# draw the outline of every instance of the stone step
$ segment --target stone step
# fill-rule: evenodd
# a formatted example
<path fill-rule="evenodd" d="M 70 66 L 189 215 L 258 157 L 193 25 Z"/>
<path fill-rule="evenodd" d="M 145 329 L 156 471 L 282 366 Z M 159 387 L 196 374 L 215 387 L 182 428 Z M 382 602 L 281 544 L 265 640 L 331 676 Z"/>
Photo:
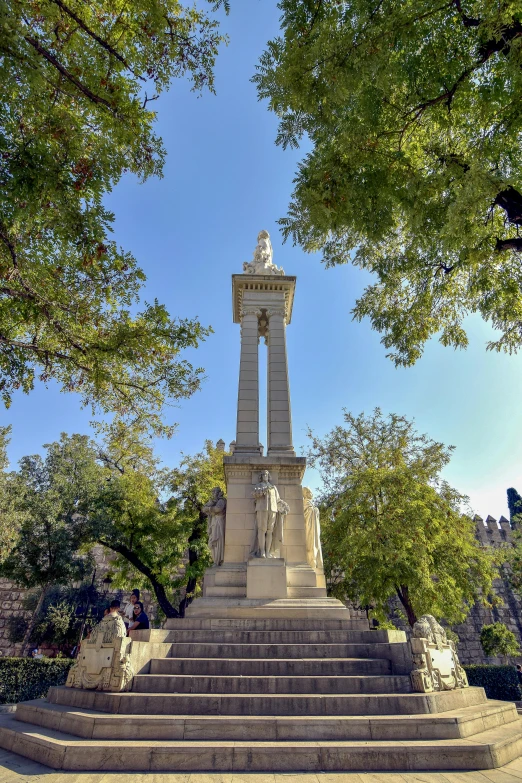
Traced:
<path fill-rule="evenodd" d="M 134 738 L 129 740 L 96 740 L 76 739 L 59 731 L 41 728 L 16 720 L 10 715 L 0 716 L 0 746 L 57 769 L 96 771 L 219 771 L 223 772 L 276 771 L 419 770 L 483 770 L 496 768 L 508 763 L 522 753 L 522 720 L 474 735 L 472 739 L 418 740 L 405 743 L 393 741 L 271 741 L 266 742 L 234 741 L 163 740 L 156 742 Z"/>
<path fill-rule="evenodd" d="M 309 676 L 364 675 L 391 674 L 390 662 L 385 659 L 312 658 L 308 659 L 260 659 L 186 658 L 171 657 L 151 660 L 150 674 L 220 675 L 253 676 Z"/>
<path fill-rule="evenodd" d="M 282 619 L 256 618 L 194 618 L 186 617 L 184 618 L 168 618 L 164 627 L 168 630 L 272 630 L 312 630 L 316 631 L 327 630 L 369 630 L 369 624 L 367 620 L 351 619 L 311 619 L 303 618 L 299 619 L 293 618 Z"/>
<path fill-rule="evenodd" d="M 320 643 L 312 644 L 263 644 L 203 643 L 199 642 L 189 643 L 178 642 L 171 645 L 171 657 L 192 658 L 253 658 L 258 659 L 267 658 L 271 659 L 320 658 L 382 658 L 391 659 L 396 657 L 397 648 L 403 646 L 394 644 L 324 644 Z"/>
<path fill-rule="evenodd" d="M 263 644 L 267 645 L 278 644 L 371 644 L 391 642 L 396 640 L 389 638 L 389 631 L 352 630 L 263 630 L 217 629 L 203 630 L 189 629 L 170 629 L 166 631 L 151 631 L 150 642 L 176 642 L 233 644 Z M 402 636 L 397 641 L 403 641 Z"/>
<path fill-rule="evenodd" d="M 174 674 L 144 674 L 134 676 L 132 689 L 133 693 L 167 694 L 173 693 L 184 694 L 331 694 L 411 693 L 410 677 L 389 675 L 377 676 L 296 676 L 207 676 Z"/>
<path fill-rule="evenodd" d="M 487 701 L 483 688 L 472 687 L 459 690 L 425 694 L 412 693 L 392 694 L 273 694 L 213 694 L 175 693 L 170 694 L 146 693 L 113 693 L 73 689 L 62 686 L 54 686 L 49 689 L 48 700 L 52 703 L 116 714 L 183 715 L 226 715 L 249 716 L 277 715 L 328 716 L 350 715 L 357 716 L 382 715 L 412 715 L 443 712 L 473 705 L 482 705 Z"/>
<path fill-rule="evenodd" d="M 212 597 L 216 596 L 227 597 L 239 597 L 246 596 L 246 586 L 224 585 L 219 585 L 206 588 L 206 595 Z"/>
<path fill-rule="evenodd" d="M 40 699 L 19 704 L 15 716 L 17 720 L 89 739 L 119 739 L 182 740 L 251 740 L 255 741 L 288 740 L 384 740 L 453 739 L 462 738 L 519 720 L 515 704 L 489 700 L 486 705 L 468 707 L 435 715 L 373 716 L 366 717 L 352 716 L 322 716 L 318 718 L 309 716 L 249 716 L 248 722 L 242 716 L 182 715 L 114 715 L 88 710 L 72 710 L 66 706 L 52 704 Z"/>
<path fill-rule="evenodd" d="M 288 597 L 296 599 L 301 598 L 313 599 L 314 598 L 323 596 L 325 593 L 325 588 L 316 586 L 308 586 L 288 586 Z"/>

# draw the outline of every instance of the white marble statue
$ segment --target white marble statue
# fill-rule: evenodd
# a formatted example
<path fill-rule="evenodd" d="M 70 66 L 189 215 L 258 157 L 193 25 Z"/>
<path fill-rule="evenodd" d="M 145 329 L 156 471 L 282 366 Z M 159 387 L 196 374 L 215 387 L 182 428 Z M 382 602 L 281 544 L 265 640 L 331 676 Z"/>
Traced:
<path fill-rule="evenodd" d="M 271 556 L 272 540 L 279 510 L 278 505 L 281 500 L 277 487 L 271 483 L 271 479 L 269 471 L 265 470 L 260 475 L 260 479 L 259 483 L 255 485 L 252 494 L 255 500 L 256 526 L 256 547 L 254 556 L 264 558 Z"/>
<path fill-rule="evenodd" d="M 320 515 L 319 508 L 314 505 L 312 491 L 307 487 L 303 487 L 303 497 L 305 524 L 307 558 L 310 565 L 314 568 L 323 568 L 323 562 L 320 535 Z"/>
<path fill-rule="evenodd" d="M 284 270 L 273 264 L 273 251 L 269 234 L 266 230 L 262 230 L 258 235 L 258 243 L 254 251 L 253 260 L 249 263 L 244 261 L 243 270 L 245 274 L 268 275 L 284 275 Z"/>
<path fill-rule="evenodd" d="M 226 500 L 221 489 L 217 487 L 212 490 L 212 497 L 203 507 L 202 511 L 207 517 L 208 544 L 213 558 L 214 565 L 218 566 L 222 564 L 224 557 L 225 524 L 226 512 Z"/>
<path fill-rule="evenodd" d="M 284 524 L 286 515 L 289 513 L 290 509 L 289 505 L 280 498 L 277 504 L 278 509 L 274 526 L 269 545 L 269 552 L 268 557 L 281 557 L 281 551 L 284 541 Z M 268 546 L 268 530 L 267 532 L 267 548 Z"/>

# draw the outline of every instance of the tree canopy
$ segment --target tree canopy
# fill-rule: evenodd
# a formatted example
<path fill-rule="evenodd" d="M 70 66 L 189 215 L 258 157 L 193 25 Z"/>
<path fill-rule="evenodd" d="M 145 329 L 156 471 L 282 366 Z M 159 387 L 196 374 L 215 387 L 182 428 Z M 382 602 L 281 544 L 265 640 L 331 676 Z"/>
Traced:
<path fill-rule="evenodd" d="M 201 510 L 216 485 L 224 489 L 223 452 L 208 440 L 202 452 L 195 455 L 184 455 L 177 469 L 162 468 L 154 451 L 152 438 L 140 421 L 129 427 L 121 418 L 100 427 L 98 443 L 82 435 L 62 435 L 60 441 L 46 446 L 46 457 L 25 457 L 16 476 L 19 498 L 17 508 L 27 513 L 27 520 L 22 524 L 19 541 L 0 568 L 0 573 L 27 587 L 40 586 L 44 594 L 49 585 L 63 584 L 71 580 L 73 574 L 84 573 L 90 564 L 88 553 L 93 544 L 102 544 L 112 553 L 111 566 L 115 586 L 142 587 L 153 590 L 162 612 L 171 618 L 182 615 L 195 594 L 205 569 L 211 564 L 206 532 L 206 519 Z"/>
<path fill-rule="evenodd" d="M 322 533 L 326 575 L 331 593 L 341 599 L 349 598 L 361 606 L 371 607 L 377 620 L 386 621 L 390 599 L 398 597 L 411 626 L 421 614 L 429 613 L 452 624 L 463 620 L 476 600 L 487 601 L 495 574 L 494 555 L 481 549 L 476 539 L 474 521 L 460 510 L 468 499 L 442 479 L 441 472 L 449 461 L 452 449 L 416 431 L 413 422 L 394 414 L 385 417 L 378 408 L 371 416 L 356 416 L 344 411 L 344 422 L 322 438 L 312 435 L 310 462 L 319 468 L 324 485 L 320 500 Z"/>
<path fill-rule="evenodd" d="M 522 520 L 522 498 L 518 491 L 512 487 L 507 489 L 507 499 L 510 516 L 510 524 L 513 529 L 519 528 Z"/>
<path fill-rule="evenodd" d="M 200 372 L 178 356 L 187 346 L 196 346 L 209 332 L 195 319 L 177 320 L 158 301 L 142 304 L 138 297 L 146 276 L 130 254 L 108 237 L 114 217 L 102 200 L 126 171 L 142 179 L 161 174 L 165 151 L 154 129 L 154 102 L 174 78 L 187 76 L 195 90 L 214 89 L 213 65 L 222 40 L 214 12 L 228 1 L 212 0 L 208 10 L 173 0 L 98 0 L 86 4 L 78 0 L 52 0 L 42 3 L 31 0 L 0 0 L 0 391 L 7 406 L 15 389 L 31 390 L 36 380 L 56 380 L 64 390 L 78 391 L 85 402 L 108 412 L 157 415 L 164 401 L 189 396 L 199 385 Z"/>
<path fill-rule="evenodd" d="M 61 441 L 48 445 L 45 458 L 35 455 L 22 458 L 16 480 L 16 509 L 22 516 L 15 545 L 0 565 L 0 575 L 8 578 L 25 588 L 38 588 L 40 596 L 32 618 L 26 630 L 22 646 L 22 653 L 30 637 L 47 590 L 51 586 L 69 584 L 76 579 L 81 579 L 93 564 L 89 555 L 79 553 L 82 542 L 81 531 L 75 521 L 83 499 L 91 494 L 97 482 L 96 472 L 86 448 L 88 437 L 77 435 L 68 438 L 62 434 Z"/>
<path fill-rule="evenodd" d="M 354 314 L 359 319 L 368 316 L 396 364 L 412 365 L 421 354 L 426 341 L 437 332 L 443 345 L 465 348 L 468 340 L 462 323 L 468 313 L 478 313 L 499 332 L 488 348 L 513 352 L 522 345 L 522 281 L 520 252 L 522 248 L 522 161 L 520 138 L 522 123 L 522 9 L 515 0 L 448 0 L 439 4 L 423 0 L 348 0 L 280 0 L 282 35 L 268 43 L 255 76 L 259 93 L 281 119 L 277 141 L 284 146 L 297 146 L 304 136 L 313 146 L 298 168 L 288 216 L 280 221 L 285 235 L 308 251 L 321 251 L 327 266 L 351 261 L 376 277 L 356 303 Z"/>
<path fill-rule="evenodd" d="M 0 563 L 7 557 L 17 540 L 20 526 L 24 516 L 19 507 L 17 500 L 17 479 L 15 473 L 8 470 L 7 447 L 9 440 L 10 427 L 0 427 Z"/>

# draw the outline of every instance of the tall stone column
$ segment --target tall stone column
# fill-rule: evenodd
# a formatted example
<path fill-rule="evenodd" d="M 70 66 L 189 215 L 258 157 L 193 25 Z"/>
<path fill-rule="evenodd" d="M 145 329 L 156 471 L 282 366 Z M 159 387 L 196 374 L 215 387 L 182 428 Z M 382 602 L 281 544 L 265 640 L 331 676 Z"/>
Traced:
<path fill-rule="evenodd" d="M 246 453 L 259 453 L 259 395 L 258 320 L 260 312 L 258 308 L 250 306 L 242 308 L 241 315 L 241 346 L 236 439 L 235 451 Z"/>
<path fill-rule="evenodd" d="M 269 319 L 268 338 L 268 456 L 280 453 L 293 455 L 290 396 L 286 343 L 286 316 L 284 307 L 275 307 L 266 310 Z"/>

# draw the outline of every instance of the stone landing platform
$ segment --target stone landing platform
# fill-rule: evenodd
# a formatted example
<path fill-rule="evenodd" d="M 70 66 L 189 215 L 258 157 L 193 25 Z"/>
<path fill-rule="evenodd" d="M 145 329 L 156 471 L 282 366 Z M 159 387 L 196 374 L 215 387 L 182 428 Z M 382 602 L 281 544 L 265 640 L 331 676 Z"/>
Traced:
<path fill-rule="evenodd" d="M 301 619 L 290 620 L 262 619 L 184 619 L 171 629 L 133 633 L 132 654 L 136 674 L 130 693 L 113 693 L 66 688 L 50 688 L 48 699 L 21 703 L 15 714 L 0 717 L 0 747 L 60 770 L 134 772 L 278 772 L 452 770 L 490 770 L 505 765 L 522 754 L 522 723 L 513 704 L 487 700 L 481 687 L 427 694 L 412 693 L 408 673 L 412 665 L 403 633 L 354 628 L 351 620 Z"/>

